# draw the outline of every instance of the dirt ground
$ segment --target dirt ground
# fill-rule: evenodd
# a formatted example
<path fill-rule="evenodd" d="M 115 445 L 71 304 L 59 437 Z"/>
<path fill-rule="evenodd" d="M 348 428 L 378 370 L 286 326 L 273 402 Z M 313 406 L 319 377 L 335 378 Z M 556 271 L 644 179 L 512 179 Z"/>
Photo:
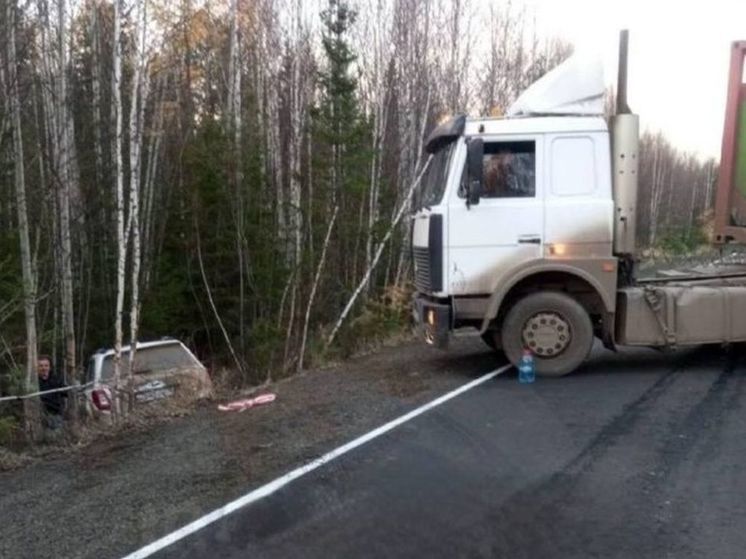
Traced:
<path fill-rule="evenodd" d="M 408 341 L 323 369 L 307 372 L 265 389 L 278 395 L 274 403 L 240 413 L 217 411 L 217 402 L 206 403 L 192 413 L 149 428 L 98 441 L 60 457 L 41 460 L 15 471 L 0 473 L 0 557 L 120 557 L 198 517 L 257 486 L 410 409 L 504 363 L 486 348 L 478 337 L 457 338 L 448 352 L 434 350 L 417 341 Z"/>

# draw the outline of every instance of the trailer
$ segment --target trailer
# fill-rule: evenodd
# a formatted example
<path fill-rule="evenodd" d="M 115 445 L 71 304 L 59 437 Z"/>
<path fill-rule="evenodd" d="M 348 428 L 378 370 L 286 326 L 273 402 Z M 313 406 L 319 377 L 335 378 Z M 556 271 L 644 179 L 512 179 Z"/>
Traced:
<path fill-rule="evenodd" d="M 454 329 L 477 328 L 485 342 L 517 364 L 526 349 L 534 355 L 538 374 L 557 377 L 573 371 L 587 358 L 595 337 L 610 349 L 625 345 L 663 348 L 689 345 L 746 341 L 746 266 L 716 266 L 668 272 L 661 277 L 640 279 L 637 272 L 636 224 L 638 179 L 639 119 L 627 105 L 627 32 L 621 32 L 616 112 L 608 121 L 603 115 L 604 87 L 600 63 L 572 57 L 528 88 L 502 118 L 469 118 L 460 115 L 440 124 L 430 135 L 425 146 L 432 157 L 412 220 L 412 250 L 416 291 L 412 310 L 426 342 L 444 349 Z M 716 243 L 746 243 L 746 87 L 743 73 L 746 41 L 733 43 L 722 157 L 716 199 Z"/>
<path fill-rule="evenodd" d="M 746 56 L 746 41 L 732 43 L 729 80 L 718 185 L 716 200 L 716 218 L 715 227 L 716 241 L 721 243 L 730 242 L 746 243 L 746 86 L 744 73 Z"/>

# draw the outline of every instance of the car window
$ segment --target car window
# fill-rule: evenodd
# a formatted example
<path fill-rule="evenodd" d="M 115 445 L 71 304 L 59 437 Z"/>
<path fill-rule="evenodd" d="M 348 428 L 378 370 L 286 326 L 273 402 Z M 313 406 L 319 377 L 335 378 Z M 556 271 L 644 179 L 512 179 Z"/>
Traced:
<path fill-rule="evenodd" d="M 88 366 L 86 370 L 86 382 L 90 382 L 94 381 L 95 375 L 95 358 L 91 358 L 89 361 Z"/>

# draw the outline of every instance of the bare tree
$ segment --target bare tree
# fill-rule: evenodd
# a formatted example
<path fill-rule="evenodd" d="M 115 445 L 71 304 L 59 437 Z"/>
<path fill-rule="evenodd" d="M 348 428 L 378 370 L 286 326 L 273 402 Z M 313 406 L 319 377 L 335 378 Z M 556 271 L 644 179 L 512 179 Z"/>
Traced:
<path fill-rule="evenodd" d="M 231 0 L 230 11 L 230 24 L 228 86 L 226 108 L 226 114 L 228 118 L 228 131 L 233 140 L 231 164 L 233 168 L 232 178 L 233 182 L 233 190 L 236 202 L 233 214 L 236 232 L 235 240 L 239 274 L 239 333 L 241 348 L 245 348 L 245 298 L 246 286 L 245 269 L 246 263 L 245 216 L 246 212 L 243 179 L 243 149 L 241 89 L 242 79 L 242 67 L 240 62 L 241 52 L 241 37 L 239 21 L 239 0 Z"/>
<path fill-rule="evenodd" d="M 121 22 L 122 0 L 114 0 L 113 72 L 112 77 L 112 108 L 114 119 L 114 160 L 116 217 L 117 261 L 116 273 L 117 281 L 116 298 L 114 355 L 113 359 L 115 398 L 115 411 L 117 415 L 121 413 L 121 401 L 119 392 L 121 384 L 121 357 L 123 341 L 123 316 L 125 289 L 125 271 L 127 248 L 125 233 L 124 171 L 123 164 L 123 112 L 121 92 L 122 82 L 122 49 Z"/>
<path fill-rule="evenodd" d="M 136 5 L 137 24 L 136 29 L 136 49 L 133 62 L 134 70 L 131 87 L 129 130 L 130 185 L 129 200 L 129 230 L 131 230 L 132 256 L 130 305 L 130 328 L 129 383 L 131 384 L 135 368 L 140 306 L 140 278 L 142 247 L 142 240 L 140 218 L 140 198 L 142 171 L 141 161 L 145 112 L 148 97 L 150 80 L 147 71 L 146 35 L 148 22 L 147 17 L 147 5 L 145 0 L 137 0 Z"/>
<path fill-rule="evenodd" d="M 303 367 L 308 330 L 312 308 L 326 258 L 326 255 L 334 225 L 338 214 L 339 206 L 335 208 L 328 226 L 321 252 L 314 279 L 306 308 L 305 317 L 303 325 L 303 330 L 297 368 L 300 371 Z"/>
<path fill-rule="evenodd" d="M 7 77 L 0 66 L 0 75 L 10 108 L 14 167 L 15 171 L 14 178 L 23 281 L 23 295 L 26 335 L 26 373 L 25 384 L 27 392 L 35 392 L 38 388 L 36 369 L 38 343 L 36 321 L 36 275 L 32 258 L 26 197 L 25 164 L 21 117 L 21 106 L 18 87 L 15 26 L 16 2 L 6 2 L 5 18 L 7 27 L 6 54 Z M 30 439 L 35 438 L 39 417 L 38 401 L 27 399 L 24 403 L 25 428 Z"/>
<path fill-rule="evenodd" d="M 71 15 L 67 0 L 56 0 L 52 6 L 47 0 L 40 0 L 38 4 L 41 21 L 39 39 L 41 66 L 43 110 L 48 149 L 49 178 L 56 196 L 56 205 L 54 215 L 60 310 L 64 343 L 64 368 L 67 375 L 74 375 L 76 366 L 75 321 L 73 283 L 72 211 L 73 197 L 79 207 L 80 192 L 78 182 L 74 131 L 68 75 L 70 68 Z"/>

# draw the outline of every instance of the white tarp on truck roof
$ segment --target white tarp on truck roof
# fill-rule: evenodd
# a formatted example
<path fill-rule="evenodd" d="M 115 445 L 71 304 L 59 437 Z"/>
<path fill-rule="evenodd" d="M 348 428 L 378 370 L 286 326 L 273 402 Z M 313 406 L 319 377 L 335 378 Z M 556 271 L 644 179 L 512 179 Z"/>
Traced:
<path fill-rule="evenodd" d="M 508 109 L 506 116 L 552 115 L 602 115 L 604 111 L 604 97 L 605 89 L 602 63 L 598 58 L 575 54 L 531 85 Z"/>

